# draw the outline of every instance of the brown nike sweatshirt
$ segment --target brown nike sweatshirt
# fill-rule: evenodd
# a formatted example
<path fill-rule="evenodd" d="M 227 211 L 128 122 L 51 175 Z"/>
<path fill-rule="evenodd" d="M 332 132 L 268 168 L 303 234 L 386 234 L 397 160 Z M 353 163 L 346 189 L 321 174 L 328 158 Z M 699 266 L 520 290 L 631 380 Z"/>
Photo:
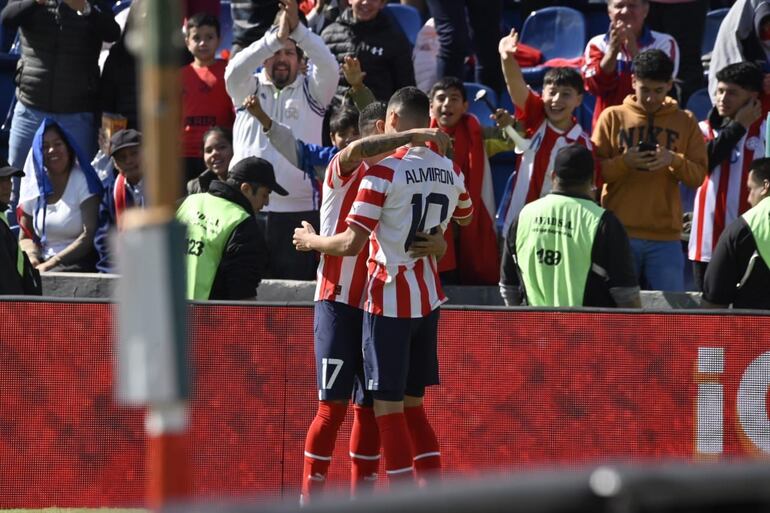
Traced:
<path fill-rule="evenodd" d="M 667 98 L 657 112 L 649 114 L 637 103 L 634 95 L 628 95 L 622 104 L 605 109 L 601 114 L 594 128 L 592 139 L 604 182 L 601 201 L 603 207 L 613 212 L 622 222 L 631 238 L 665 241 L 679 240 L 682 227 L 682 211 L 679 188 L 679 181 L 690 187 L 699 187 L 707 171 L 707 155 L 705 142 L 696 120 L 690 112 L 682 110 L 674 99 Z M 628 147 L 637 145 L 641 141 L 658 144 L 674 153 L 673 161 L 670 166 L 652 170 L 641 170 L 629 168 L 623 161 L 623 155 Z"/>

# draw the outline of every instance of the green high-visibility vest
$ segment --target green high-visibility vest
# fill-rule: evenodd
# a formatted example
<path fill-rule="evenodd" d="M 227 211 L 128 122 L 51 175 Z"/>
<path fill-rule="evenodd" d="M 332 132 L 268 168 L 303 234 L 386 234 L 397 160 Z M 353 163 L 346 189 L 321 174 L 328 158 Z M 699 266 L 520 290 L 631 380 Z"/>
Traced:
<path fill-rule="evenodd" d="M 227 243 L 234 229 L 251 215 L 241 206 L 231 201 L 206 193 L 188 196 L 177 211 L 176 218 L 187 226 L 186 249 L 186 268 L 187 280 L 186 293 L 187 299 L 204 300 L 209 298 L 219 265 Z"/>
<path fill-rule="evenodd" d="M 24 275 L 24 259 L 22 250 L 19 244 L 17 242 L 17 271 L 21 277 Z M 10 228 L 5 212 L 0 212 L 0 219 Z"/>
<path fill-rule="evenodd" d="M 596 234 L 604 209 L 589 200 L 554 194 L 550 194 L 525 206 L 520 213 L 516 235 L 516 260 L 520 270 L 528 304 L 532 306 L 582 306 L 586 282 L 591 268 L 591 254 Z"/>
<path fill-rule="evenodd" d="M 770 198 L 765 198 L 747 212 L 743 214 L 743 217 L 749 227 L 757 246 L 757 251 L 767 266 L 770 267 Z"/>

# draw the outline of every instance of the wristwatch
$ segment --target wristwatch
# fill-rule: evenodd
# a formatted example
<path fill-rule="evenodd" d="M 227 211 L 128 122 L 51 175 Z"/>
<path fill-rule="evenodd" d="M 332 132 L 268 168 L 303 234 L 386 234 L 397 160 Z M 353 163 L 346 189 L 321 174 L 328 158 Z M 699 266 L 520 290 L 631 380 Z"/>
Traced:
<path fill-rule="evenodd" d="M 88 0 L 85 0 L 85 5 L 82 11 L 76 11 L 79 16 L 86 16 L 90 15 L 92 8 Z"/>

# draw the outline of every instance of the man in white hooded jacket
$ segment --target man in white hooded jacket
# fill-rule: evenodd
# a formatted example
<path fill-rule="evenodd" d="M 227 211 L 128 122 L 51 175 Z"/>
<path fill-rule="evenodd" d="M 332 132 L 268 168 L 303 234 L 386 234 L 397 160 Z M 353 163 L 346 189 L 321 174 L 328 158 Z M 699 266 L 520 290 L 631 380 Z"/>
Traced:
<path fill-rule="evenodd" d="M 266 209 L 267 222 L 265 235 L 271 252 L 269 276 L 274 278 L 311 280 L 315 278 L 315 258 L 312 254 L 295 252 L 292 242 L 293 229 L 303 220 L 310 220 L 317 225 L 320 200 L 320 186 L 315 178 L 289 163 L 272 145 L 259 121 L 241 106 L 248 95 L 257 94 L 263 108 L 272 118 L 292 128 L 295 137 L 309 143 L 321 144 L 323 116 L 336 90 L 339 74 L 337 61 L 319 37 L 300 23 L 296 0 L 281 0 L 278 29 L 272 30 L 233 57 L 225 71 L 226 87 L 237 109 L 233 130 L 234 154 L 230 167 L 247 156 L 258 156 L 273 163 L 276 178 L 290 193 L 286 197 L 270 197 L 270 206 Z M 307 73 L 300 72 L 303 55 L 308 57 Z"/>

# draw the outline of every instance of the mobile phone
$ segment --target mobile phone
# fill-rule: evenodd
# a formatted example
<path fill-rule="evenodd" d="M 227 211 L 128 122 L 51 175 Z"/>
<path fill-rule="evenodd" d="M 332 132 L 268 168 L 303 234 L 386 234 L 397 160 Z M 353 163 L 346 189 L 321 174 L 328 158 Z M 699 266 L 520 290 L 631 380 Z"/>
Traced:
<path fill-rule="evenodd" d="M 640 141 L 637 146 L 638 151 L 642 152 L 645 151 L 656 151 L 657 149 L 657 145 L 647 142 Z"/>

